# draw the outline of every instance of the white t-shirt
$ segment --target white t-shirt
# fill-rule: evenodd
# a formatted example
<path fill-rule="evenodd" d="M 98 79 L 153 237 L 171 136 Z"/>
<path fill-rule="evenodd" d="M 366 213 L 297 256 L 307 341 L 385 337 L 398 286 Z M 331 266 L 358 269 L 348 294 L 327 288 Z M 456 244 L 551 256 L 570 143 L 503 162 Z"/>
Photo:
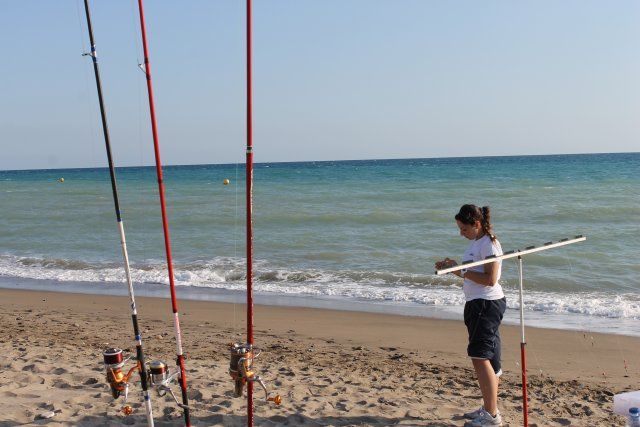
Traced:
<path fill-rule="evenodd" d="M 498 274 L 496 282 L 493 286 L 486 286 L 478 284 L 469 279 L 465 279 L 463 285 L 463 289 L 466 301 L 477 299 L 495 300 L 503 298 L 504 294 L 501 285 L 498 283 L 501 276 L 501 260 L 498 260 Z M 503 254 L 501 246 L 497 239 L 493 243 L 489 236 L 486 235 L 481 238 L 470 243 L 463 256 L 463 261 L 478 261 L 483 260 L 490 255 L 494 255 L 498 256 Z M 484 272 L 484 265 L 469 268 L 469 271 Z"/>

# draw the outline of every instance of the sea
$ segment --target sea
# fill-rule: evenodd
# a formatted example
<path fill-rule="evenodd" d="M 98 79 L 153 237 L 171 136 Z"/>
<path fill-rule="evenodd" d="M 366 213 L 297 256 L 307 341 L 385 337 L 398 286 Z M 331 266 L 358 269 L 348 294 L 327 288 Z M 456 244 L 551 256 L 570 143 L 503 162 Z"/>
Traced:
<path fill-rule="evenodd" d="M 469 242 L 459 235 L 454 216 L 462 204 L 490 205 L 494 230 L 506 252 L 584 234 L 587 241 L 524 256 L 524 325 L 640 336 L 640 153 L 522 156 L 267 163 L 255 164 L 253 216 L 254 242 L 254 295 L 257 304 L 286 305 L 460 319 L 464 302 L 460 279 L 451 275 L 435 276 L 434 263 L 446 256 L 459 260 Z M 73 169 L 0 171 L 0 287 L 10 288 L 126 295 L 127 291 L 108 169 Z M 244 164 L 169 166 L 163 168 L 178 298 L 244 303 L 246 282 L 245 187 Z M 154 167 L 125 167 L 117 169 L 118 188 L 136 295 L 168 296 L 168 283 L 157 181 Z M 506 323 L 519 323 L 519 286 L 517 260 L 504 260 L 502 282 L 507 298 Z"/>

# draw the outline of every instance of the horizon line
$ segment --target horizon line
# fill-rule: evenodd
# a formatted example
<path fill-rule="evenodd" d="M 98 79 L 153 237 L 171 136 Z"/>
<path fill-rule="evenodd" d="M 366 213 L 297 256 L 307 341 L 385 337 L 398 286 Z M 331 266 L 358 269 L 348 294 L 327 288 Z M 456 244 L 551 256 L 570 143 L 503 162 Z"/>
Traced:
<path fill-rule="evenodd" d="M 597 152 L 575 153 L 532 154 L 471 156 L 453 156 L 431 157 L 409 157 L 387 158 L 353 159 L 313 160 L 281 161 L 255 162 L 254 165 L 279 164 L 308 163 L 352 162 L 383 161 L 387 161 L 392 160 L 396 161 L 409 160 L 434 160 L 484 158 L 528 157 L 542 157 L 565 156 L 575 155 L 576 156 L 597 155 L 620 154 L 640 154 L 640 151 L 620 152 Z M 87 169 L 108 169 L 108 166 L 83 167 L 38 168 L 12 169 L 0 169 L 0 172 L 39 171 L 70 170 Z M 179 164 L 166 164 L 162 165 L 163 168 L 168 167 L 205 166 L 220 166 L 246 164 L 243 162 L 229 162 L 227 163 L 201 163 Z M 156 168 L 155 164 L 139 165 L 115 166 L 116 169 L 137 168 Z"/>

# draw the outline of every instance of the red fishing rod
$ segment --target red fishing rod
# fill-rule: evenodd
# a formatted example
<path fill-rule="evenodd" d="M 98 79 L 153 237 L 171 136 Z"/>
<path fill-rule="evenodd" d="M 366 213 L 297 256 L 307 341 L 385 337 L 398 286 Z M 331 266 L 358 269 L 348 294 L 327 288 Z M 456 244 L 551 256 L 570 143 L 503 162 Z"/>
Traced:
<path fill-rule="evenodd" d="M 115 211 L 119 232 L 131 310 L 131 315 L 136 344 L 136 351 L 137 369 L 140 376 L 148 427 L 153 427 L 154 424 L 148 384 L 142 340 L 139 326 L 133 286 L 131 276 L 125 233 L 120 208 L 115 169 L 112 154 L 105 107 L 103 98 L 101 81 L 94 38 L 92 23 L 88 0 L 84 0 L 87 25 L 92 52 L 83 54 L 92 57 L 96 85 L 98 96 L 104 138 L 109 170 Z M 123 392 L 127 399 L 129 374 L 121 376 L 114 373 L 121 371 L 125 363 L 122 356 L 122 349 L 111 348 L 104 352 L 105 367 L 112 391 L 112 395 L 116 398 Z M 122 408 L 125 413 L 130 412 L 132 407 L 126 405 Z"/>
<path fill-rule="evenodd" d="M 265 394 L 265 400 L 279 406 L 282 400 L 279 395 L 270 396 L 265 384 L 254 368 L 254 360 L 261 354 L 261 350 L 254 347 L 253 326 L 253 291 L 252 287 L 253 275 L 253 245 L 252 212 L 253 168 L 252 117 L 252 0 L 247 0 L 246 7 L 246 35 L 247 39 L 246 88 L 247 106 L 246 115 L 246 231 L 247 277 L 247 335 L 245 343 L 235 343 L 230 345 L 230 359 L 229 372 L 235 384 L 234 395 L 239 398 L 243 395 L 244 385 L 247 384 L 247 426 L 253 427 L 254 418 L 253 393 L 254 389 L 253 385 L 254 381 L 261 387 Z"/>
<path fill-rule="evenodd" d="M 247 342 L 252 348 L 253 344 L 253 309 L 252 276 L 253 239 L 252 224 L 252 200 L 253 178 L 253 157 L 252 124 L 252 0 L 247 0 L 246 5 L 246 54 L 247 58 L 246 65 L 246 95 L 247 99 L 246 112 L 246 136 L 247 140 L 246 153 L 246 231 L 247 271 Z M 253 427 L 253 382 L 249 381 L 247 385 L 247 426 Z"/>
<path fill-rule="evenodd" d="M 191 427 L 190 414 L 188 404 L 186 374 L 179 319 L 177 300 L 175 288 L 169 229 L 166 209 L 164 185 L 156 118 L 155 111 L 150 63 L 149 59 L 148 46 L 144 14 L 143 1 L 138 0 L 140 22 L 144 54 L 144 63 L 143 70 L 146 76 L 149 106 L 154 148 L 156 168 L 163 225 L 165 247 L 169 281 L 176 342 L 177 356 L 177 365 L 179 369 L 179 381 L 182 397 L 182 405 L 180 405 L 183 410 L 185 423 L 187 427 Z"/>

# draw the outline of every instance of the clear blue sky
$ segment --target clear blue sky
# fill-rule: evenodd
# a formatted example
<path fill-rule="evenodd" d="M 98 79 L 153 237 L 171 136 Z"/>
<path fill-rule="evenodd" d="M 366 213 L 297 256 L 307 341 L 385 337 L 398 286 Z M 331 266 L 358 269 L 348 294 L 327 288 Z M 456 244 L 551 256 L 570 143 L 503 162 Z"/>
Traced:
<path fill-rule="evenodd" d="M 255 161 L 281 161 L 638 151 L 640 136 L 640 3 L 636 0 L 603 1 L 575 0 L 564 1 L 306 0 L 254 0 L 254 126 Z M 106 164 L 91 62 L 80 54 L 89 46 L 82 1 L 1 0 L 0 29 L 2 60 L 0 64 L 0 169 L 10 169 L 102 166 Z M 173 1 L 147 0 L 145 4 L 163 160 L 167 164 L 244 162 L 245 124 L 244 0 Z M 135 0 L 93 0 L 91 6 L 116 165 L 153 164 L 144 75 L 135 65 L 142 56 Z"/>

